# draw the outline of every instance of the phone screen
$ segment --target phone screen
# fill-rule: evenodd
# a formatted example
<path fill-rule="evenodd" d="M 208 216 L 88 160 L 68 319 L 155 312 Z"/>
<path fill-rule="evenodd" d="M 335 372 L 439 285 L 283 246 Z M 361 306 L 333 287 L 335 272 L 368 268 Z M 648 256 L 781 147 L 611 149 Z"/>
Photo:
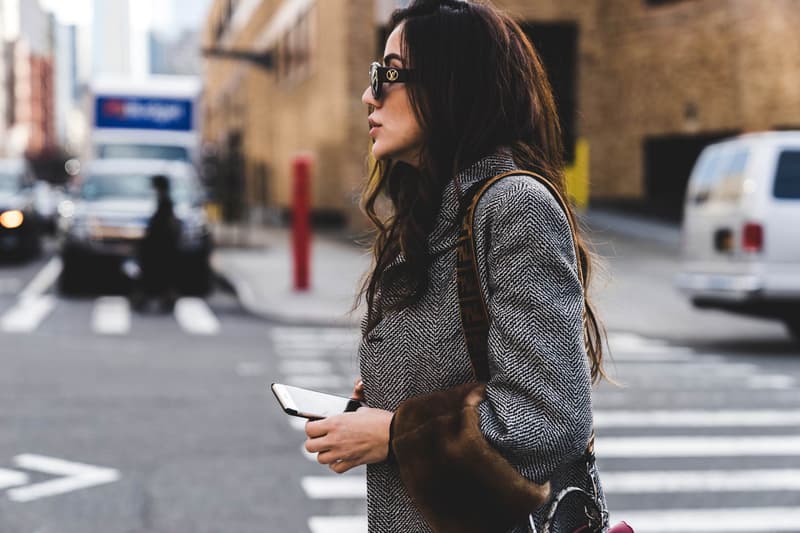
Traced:
<path fill-rule="evenodd" d="M 288 414 L 310 418 L 322 418 L 354 410 L 359 406 L 358 402 L 347 398 L 282 384 L 273 384 L 272 388 L 280 404 Z"/>

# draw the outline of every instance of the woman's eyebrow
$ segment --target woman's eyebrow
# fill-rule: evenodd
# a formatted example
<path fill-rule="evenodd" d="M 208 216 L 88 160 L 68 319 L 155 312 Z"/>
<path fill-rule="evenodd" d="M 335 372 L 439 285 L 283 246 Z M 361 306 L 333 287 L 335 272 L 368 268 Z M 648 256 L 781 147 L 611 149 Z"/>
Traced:
<path fill-rule="evenodd" d="M 386 65 L 393 59 L 394 59 L 398 60 L 403 66 L 404 62 L 402 58 L 399 54 L 393 53 L 391 53 L 386 55 L 383 59 L 384 65 Z"/>

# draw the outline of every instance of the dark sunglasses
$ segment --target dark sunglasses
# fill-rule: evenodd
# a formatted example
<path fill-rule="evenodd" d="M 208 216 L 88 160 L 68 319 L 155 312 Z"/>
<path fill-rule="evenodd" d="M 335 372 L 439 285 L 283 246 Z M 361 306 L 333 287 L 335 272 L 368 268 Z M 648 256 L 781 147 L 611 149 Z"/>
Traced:
<path fill-rule="evenodd" d="M 373 97 L 378 101 L 382 96 L 382 89 L 383 83 L 397 83 L 413 81 L 414 77 L 414 70 L 407 69 L 403 69 L 392 67 L 386 67 L 377 62 L 373 62 L 370 66 L 370 84 Z"/>

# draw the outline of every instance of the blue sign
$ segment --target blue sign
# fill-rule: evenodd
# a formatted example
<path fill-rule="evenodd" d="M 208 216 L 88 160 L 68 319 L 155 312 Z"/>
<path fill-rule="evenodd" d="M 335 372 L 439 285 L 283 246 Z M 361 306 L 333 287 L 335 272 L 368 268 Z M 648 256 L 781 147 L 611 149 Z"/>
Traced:
<path fill-rule="evenodd" d="M 193 127 L 193 100 L 185 99 L 152 98 L 117 96 L 97 96 L 95 106 L 95 124 L 97 128 L 153 129 L 158 130 L 183 131 L 191 131 Z"/>

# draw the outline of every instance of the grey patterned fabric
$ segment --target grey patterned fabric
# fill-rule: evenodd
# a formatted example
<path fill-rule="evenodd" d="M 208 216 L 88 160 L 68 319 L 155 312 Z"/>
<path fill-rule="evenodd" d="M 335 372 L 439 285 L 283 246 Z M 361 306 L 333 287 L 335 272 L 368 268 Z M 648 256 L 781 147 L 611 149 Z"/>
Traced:
<path fill-rule="evenodd" d="M 550 480 L 554 494 L 567 485 L 591 488 L 582 457 L 592 430 L 590 371 L 582 340 L 583 299 L 569 224 L 557 201 L 532 177 L 521 175 L 508 177 L 493 185 L 484 195 L 476 209 L 474 228 L 481 283 L 490 314 L 489 347 L 490 378 L 487 388 L 487 400 L 480 405 L 481 429 L 488 440 L 525 476 L 538 482 Z M 502 150 L 464 170 L 446 187 L 437 220 L 427 242 L 432 259 L 429 290 L 418 304 L 397 312 L 384 311 L 383 318 L 361 342 L 358 357 L 368 406 L 394 411 L 403 400 L 473 380 L 460 320 L 455 270 L 460 192 L 483 180 L 516 167 L 509 153 Z M 422 533 L 431 531 L 405 490 L 395 464 L 387 462 L 367 466 L 369 533 Z M 384 285 L 379 291 L 385 301 L 390 301 L 399 288 Z M 544 510 L 532 510 L 537 528 L 541 528 Z M 530 526 L 521 523 L 512 533 L 528 532 Z"/>

